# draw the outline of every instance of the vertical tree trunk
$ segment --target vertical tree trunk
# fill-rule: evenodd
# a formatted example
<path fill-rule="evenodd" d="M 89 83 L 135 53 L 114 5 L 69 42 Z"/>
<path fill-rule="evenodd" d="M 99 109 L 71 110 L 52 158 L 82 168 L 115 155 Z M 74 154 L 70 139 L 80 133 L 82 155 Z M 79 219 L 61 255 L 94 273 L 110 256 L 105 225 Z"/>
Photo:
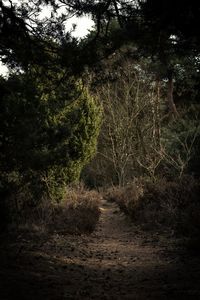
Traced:
<path fill-rule="evenodd" d="M 160 78 L 157 78 L 156 83 L 156 93 L 153 104 L 153 137 L 156 149 L 160 149 L 160 138 L 161 134 L 160 125 Z"/>
<path fill-rule="evenodd" d="M 178 117 L 178 112 L 176 108 L 176 106 L 174 102 L 173 93 L 174 88 L 173 79 L 173 72 L 174 71 L 170 70 L 168 72 L 168 86 L 167 99 L 169 110 L 169 112 L 173 114 L 176 117 Z"/>

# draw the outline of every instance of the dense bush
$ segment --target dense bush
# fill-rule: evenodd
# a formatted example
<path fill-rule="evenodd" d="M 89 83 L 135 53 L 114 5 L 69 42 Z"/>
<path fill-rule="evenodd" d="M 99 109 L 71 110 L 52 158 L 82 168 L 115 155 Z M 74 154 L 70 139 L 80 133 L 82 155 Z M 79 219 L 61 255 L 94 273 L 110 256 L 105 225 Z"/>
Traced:
<path fill-rule="evenodd" d="M 16 211 L 20 212 L 24 205 L 28 205 L 33 206 L 38 204 L 43 198 L 47 198 L 52 201 L 58 201 L 62 199 L 64 195 L 66 185 L 78 179 L 82 168 L 94 154 L 96 147 L 96 142 L 99 130 L 101 117 L 101 109 L 83 86 L 72 78 L 61 82 L 57 87 L 51 85 L 51 81 L 38 81 L 38 78 L 29 74 L 11 76 L 8 80 L 0 79 L 0 86 L 1 99 L 0 108 L 0 197 L 2 202 L 2 206 L 9 206 Z"/>
<path fill-rule="evenodd" d="M 199 157 L 200 131 L 199 121 L 200 117 L 199 112 L 199 105 L 195 104 L 191 104 L 186 106 L 182 105 L 179 108 L 180 115 L 178 119 L 173 119 L 162 125 L 162 148 L 161 155 L 163 159 L 159 167 L 161 172 L 162 173 L 169 178 L 174 179 L 172 178 L 180 177 L 185 174 L 192 174 L 196 177 L 199 177 L 199 169 L 200 161 Z"/>
<path fill-rule="evenodd" d="M 199 182 L 194 180 L 191 176 L 185 176 L 181 179 L 176 181 L 168 181 L 164 179 L 159 179 L 153 183 L 152 180 L 142 178 L 138 179 L 125 187 L 118 187 L 108 190 L 105 195 L 106 198 L 117 202 L 122 210 L 126 213 L 130 215 L 134 222 L 149 230 L 157 228 L 163 228 L 175 231 L 185 235 L 192 234 L 199 234 L 200 230 L 200 203 L 199 198 L 200 190 L 200 186 Z"/>
<path fill-rule="evenodd" d="M 59 203 L 53 203 L 46 200 L 46 201 L 41 202 L 38 206 L 31 209 L 30 207 L 25 209 L 21 211 L 21 215 L 17 222 L 15 222 L 20 230 L 30 230 L 37 231 L 39 230 L 45 232 L 70 233 L 76 234 L 85 233 L 89 233 L 93 231 L 99 219 L 100 213 L 99 205 L 100 203 L 101 197 L 99 193 L 95 191 L 90 191 L 86 189 L 81 185 L 75 185 L 67 188 L 63 201 Z"/>

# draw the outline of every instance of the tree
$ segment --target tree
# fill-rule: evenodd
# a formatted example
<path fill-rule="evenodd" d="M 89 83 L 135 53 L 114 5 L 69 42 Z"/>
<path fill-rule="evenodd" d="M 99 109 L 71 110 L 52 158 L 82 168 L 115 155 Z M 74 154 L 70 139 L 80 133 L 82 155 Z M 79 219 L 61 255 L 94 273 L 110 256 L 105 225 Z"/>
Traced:
<path fill-rule="evenodd" d="M 189 171 L 189 170 L 197 175 L 197 168 L 194 167 L 195 163 L 199 165 L 198 155 L 199 135 L 198 116 L 199 106 L 194 103 L 194 96 L 188 98 L 184 101 L 182 99 L 178 106 L 179 110 L 180 118 L 170 118 L 166 105 L 165 97 L 167 86 L 167 81 L 158 81 L 153 68 L 158 67 L 149 59 L 141 59 L 127 58 L 127 53 L 131 55 L 131 47 L 127 46 L 117 51 L 108 59 L 102 63 L 102 69 L 98 69 L 98 73 L 94 75 L 93 82 L 93 93 L 97 93 L 100 100 L 103 104 L 104 110 L 104 120 L 101 130 L 98 143 L 98 151 L 96 157 L 86 168 L 82 176 L 90 186 L 97 186 L 115 184 L 124 185 L 132 181 L 134 177 L 146 175 L 150 177 L 153 181 L 158 177 L 165 177 L 173 179 L 178 176 L 180 177 Z M 178 93 L 185 93 L 183 89 L 185 80 L 180 76 L 187 76 L 187 70 L 177 67 L 178 80 L 176 86 L 176 98 Z M 194 83 L 190 83 L 188 78 L 187 86 Z"/>
<path fill-rule="evenodd" d="M 120 61 L 120 55 L 115 54 L 112 58 L 110 64 L 107 60 L 105 64 L 110 72 L 110 77 L 106 79 L 104 83 L 95 88 L 98 97 L 103 104 L 104 112 L 104 119 L 99 138 L 97 155 L 92 163 L 86 168 L 85 175 L 87 181 L 94 185 L 115 184 L 124 185 L 131 181 L 134 177 L 140 176 L 145 173 L 154 178 L 161 160 L 157 153 L 160 149 L 161 133 L 161 120 L 162 116 L 165 112 L 163 108 L 161 113 L 161 103 L 163 107 L 160 89 L 154 77 L 148 71 L 148 62 L 137 62 L 130 59 L 125 60 L 122 53 L 122 61 Z M 104 68 L 104 75 L 108 71 Z"/>
<path fill-rule="evenodd" d="M 137 55 L 147 57 L 151 57 L 157 66 L 157 74 L 158 81 L 164 79 L 168 79 L 168 88 L 167 97 L 169 109 L 176 117 L 178 114 L 173 96 L 174 90 L 174 81 L 176 77 L 176 66 L 182 64 L 188 55 L 194 58 L 199 56 L 200 45 L 199 32 L 200 25 L 198 15 L 200 9 L 200 5 L 195 1 L 189 2 L 171 1 L 157 1 L 153 0 L 139 1 L 117 1 L 113 0 L 95 1 L 79 1 L 75 0 L 67 1 L 56 1 L 63 4 L 71 13 L 79 14 L 90 13 L 96 24 L 96 31 L 95 40 L 100 39 L 104 45 L 104 49 L 107 48 L 107 53 L 110 53 L 128 42 L 133 42 L 137 47 Z M 119 24 L 118 32 L 113 35 L 108 35 L 109 27 L 112 26 L 112 20 L 117 20 Z"/>
<path fill-rule="evenodd" d="M 81 82 L 71 78 L 71 81 L 62 81 L 58 87 L 51 90 L 47 85 L 51 85 L 53 80 L 39 79 L 32 70 L 31 73 L 10 76 L 7 80 L 1 78 L 0 87 L 1 92 L 0 115 L 0 169 L 1 173 L 0 178 L 0 187 L 1 201 L 6 201 L 9 207 L 14 200 L 16 210 L 20 210 L 22 206 L 27 204 L 32 205 L 36 205 L 43 199 L 48 199 L 51 201 L 61 201 L 67 184 L 78 179 L 82 168 L 89 160 L 95 152 L 97 138 L 99 130 L 101 117 L 101 110 L 94 99 L 89 94 L 87 88 L 82 86 Z M 63 77 L 59 73 L 57 77 Z"/>

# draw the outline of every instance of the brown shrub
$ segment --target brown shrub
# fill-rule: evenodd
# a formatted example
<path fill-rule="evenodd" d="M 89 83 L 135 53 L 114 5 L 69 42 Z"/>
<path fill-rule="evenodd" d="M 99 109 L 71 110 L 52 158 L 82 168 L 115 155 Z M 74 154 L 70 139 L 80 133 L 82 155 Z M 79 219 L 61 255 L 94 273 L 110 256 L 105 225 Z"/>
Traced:
<path fill-rule="evenodd" d="M 145 178 L 138 178 L 133 183 L 122 188 L 118 187 L 108 191 L 106 195 L 107 199 L 115 199 L 115 200 L 123 211 L 131 216 L 135 223 L 142 225 L 146 228 L 150 229 L 159 228 L 168 228 L 185 235 L 195 234 L 200 232 L 200 201 L 199 197 L 200 193 L 200 183 L 190 176 L 186 176 L 181 179 L 174 182 L 163 179 L 159 179 L 154 182 Z"/>
<path fill-rule="evenodd" d="M 40 205 L 31 209 L 26 208 L 21 215 L 19 221 L 19 227 L 28 229 L 35 228 L 38 230 L 63 233 L 71 233 L 76 234 L 85 233 L 89 233 L 93 231 L 99 219 L 100 213 L 99 204 L 101 197 L 98 192 L 86 190 L 83 186 L 68 187 L 65 198 L 61 203 L 50 203 L 47 199 L 43 201 Z"/>
<path fill-rule="evenodd" d="M 53 219 L 51 223 L 50 222 L 50 227 L 55 230 L 71 232 L 71 233 L 92 232 L 95 228 L 97 221 L 98 223 L 100 212 L 99 205 L 101 197 L 99 193 L 95 191 L 91 191 L 87 190 L 82 187 L 79 187 L 75 189 L 70 187 L 67 191 L 65 199 L 62 203 L 56 206 L 55 212 L 53 215 Z"/>
<path fill-rule="evenodd" d="M 135 208 L 137 205 L 140 198 L 143 194 L 143 189 L 141 185 L 135 181 L 130 184 L 124 187 L 117 186 L 107 189 L 104 194 L 104 198 L 109 201 L 113 201 L 117 202 L 120 208 L 126 213 L 130 213 L 130 212 L 135 210 Z"/>

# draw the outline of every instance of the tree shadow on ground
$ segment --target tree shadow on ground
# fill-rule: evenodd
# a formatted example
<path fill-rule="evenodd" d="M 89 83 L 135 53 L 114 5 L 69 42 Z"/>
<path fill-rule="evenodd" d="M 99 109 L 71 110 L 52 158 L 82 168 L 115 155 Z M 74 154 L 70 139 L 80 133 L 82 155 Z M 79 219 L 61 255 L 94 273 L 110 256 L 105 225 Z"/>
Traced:
<path fill-rule="evenodd" d="M 27 300 L 36 300 L 87 299 L 129 299 L 142 300 L 150 299 L 154 300 L 159 299 L 196 299 L 200 299 L 200 257 L 190 257 L 184 254 L 180 255 L 179 259 L 174 260 L 169 258 L 170 254 L 164 253 L 162 259 L 159 264 L 153 263 L 145 264 L 140 261 L 136 261 L 126 267 L 115 264 L 101 265 L 101 261 L 94 260 L 83 257 L 77 257 L 72 250 L 70 256 L 50 253 L 33 249 L 28 251 L 17 249 L 13 249 L 13 244 L 11 248 L 8 247 L 0 252 L 0 300 L 12 300 L 16 299 Z M 165 255 L 167 256 L 167 265 L 165 262 Z"/>

